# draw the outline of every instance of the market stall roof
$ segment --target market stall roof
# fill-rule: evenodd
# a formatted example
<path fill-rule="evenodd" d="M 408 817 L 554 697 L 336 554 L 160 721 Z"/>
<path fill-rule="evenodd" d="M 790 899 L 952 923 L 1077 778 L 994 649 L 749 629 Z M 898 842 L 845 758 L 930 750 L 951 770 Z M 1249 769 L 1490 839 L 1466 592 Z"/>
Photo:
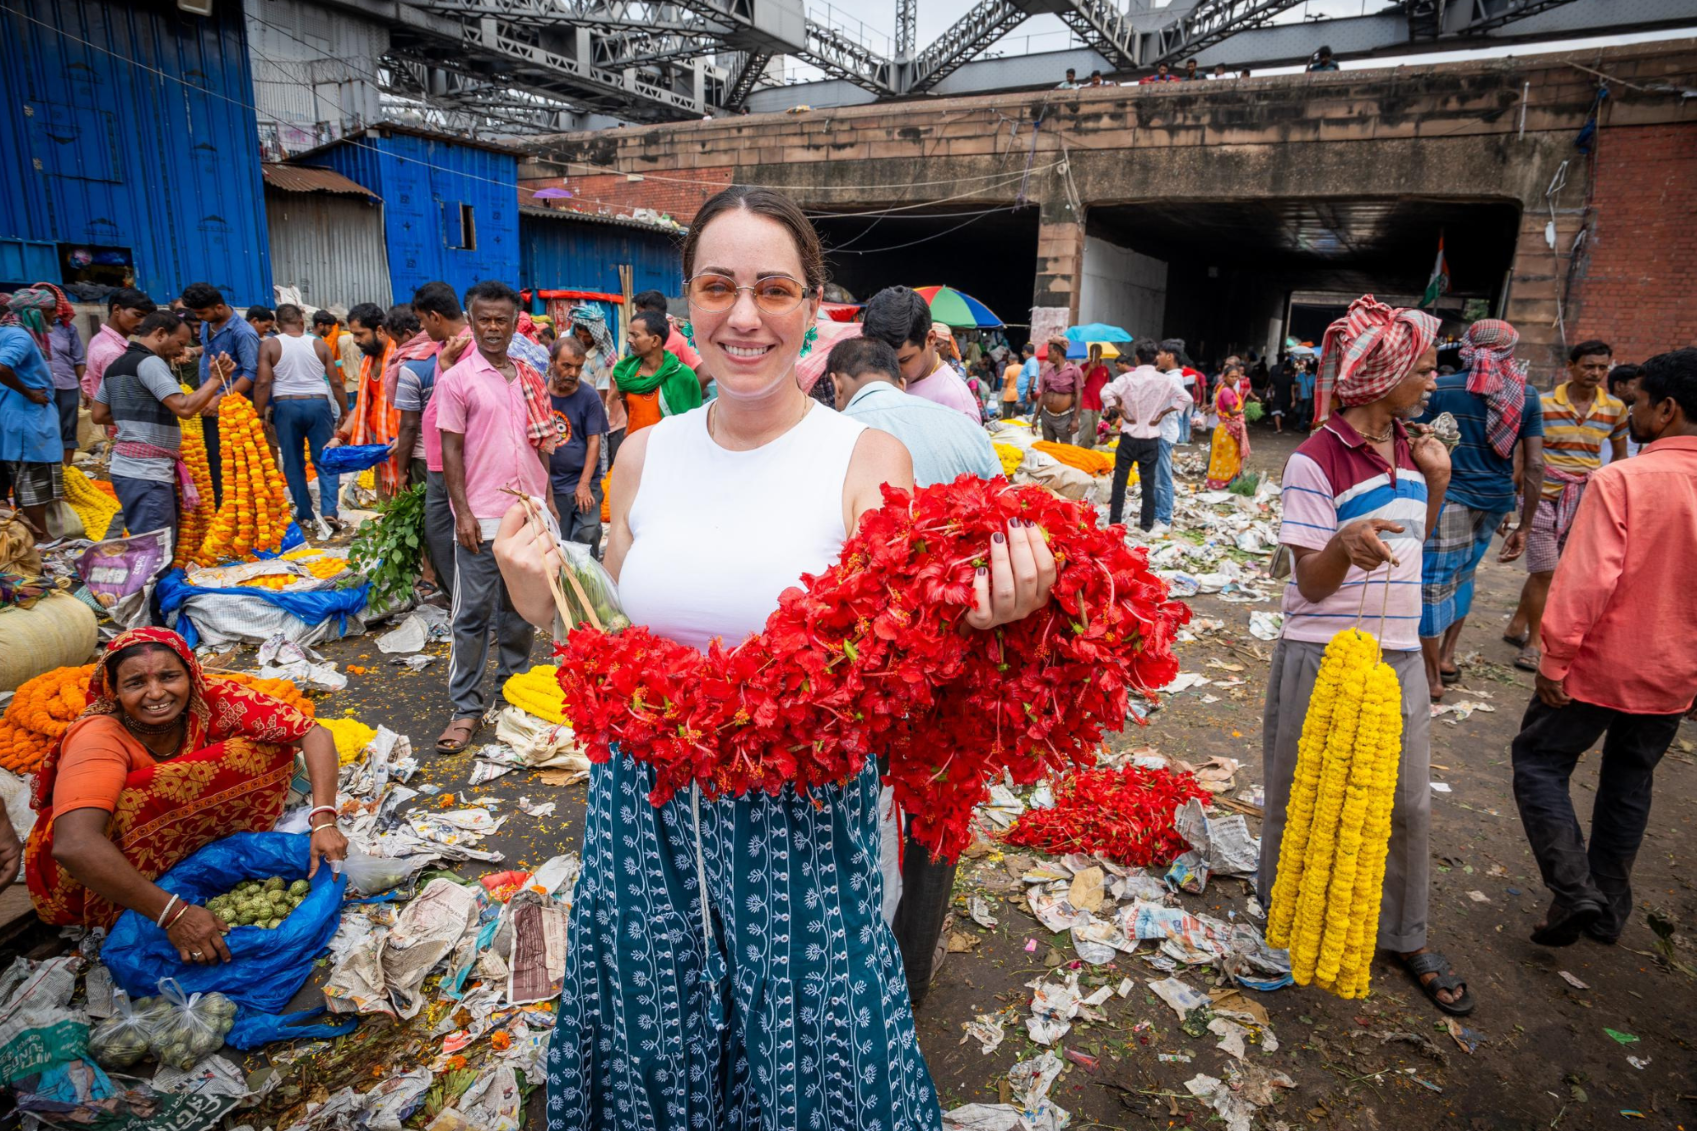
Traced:
<path fill-rule="evenodd" d="M 323 192 L 337 194 L 360 195 L 376 199 L 379 195 L 339 173 L 329 169 L 280 163 L 262 163 L 261 168 L 263 180 L 267 186 L 284 192 L 303 193 Z"/>

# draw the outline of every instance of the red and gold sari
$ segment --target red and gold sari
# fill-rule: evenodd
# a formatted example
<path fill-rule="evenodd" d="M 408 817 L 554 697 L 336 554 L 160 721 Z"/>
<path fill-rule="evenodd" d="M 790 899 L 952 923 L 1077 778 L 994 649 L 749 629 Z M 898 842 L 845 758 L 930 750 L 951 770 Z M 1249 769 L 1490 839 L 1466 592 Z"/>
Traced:
<path fill-rule="evenodd" d="M 48 924 L 111 927 L 123 910 L 89 889 L 59 866 L 53 857 L 53 796 L 62 762 L 74 756 L 79 725 L 97 715 L 119 716 L 122 712 L 111 684 L 110 659 L 129 646 L 154 642 L 171 648 L 187 667 L 192 686 L 181 753 L 129 772 L 111 817 L 107 833 L 133 867 L 151 881 L 206 844 L 236 832 L 269 831 L 281 815 L 294 769 L 295 745 L 315 726 L 314 719 L 282 701 L 218 676 L 207 676 L 181 637 L 165 629 L 129 630 L 113 640 L 97 665 L 88 689 L 89 706 L 53 747 L 38 772 L 30 804 L 39 814 L 25 849 L 26 880 L 37 914 Z"/>

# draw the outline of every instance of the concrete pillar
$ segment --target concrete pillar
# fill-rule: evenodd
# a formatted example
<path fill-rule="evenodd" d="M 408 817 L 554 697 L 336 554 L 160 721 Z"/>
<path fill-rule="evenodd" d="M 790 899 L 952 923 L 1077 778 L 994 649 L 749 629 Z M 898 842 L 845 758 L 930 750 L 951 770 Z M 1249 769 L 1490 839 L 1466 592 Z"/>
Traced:
<path fill-rule="evenodd" d="M 1529 363 L 1528 377 L 1540 388 L 1551 388 L 1566 361 L 1562 323 L 1566 326 L 1568 340 L 1573 342 L 1577 311 L 1562 309 L 1573 243 L 1583 217 L 1576 212 L 1556 212 L 1555 246 L 1552 250 L 1545 236 L 1550 217 L 1548 210 L 1529 206 L 1523 213 L 1512 264 L 1508 295 L 1504 316 L 1521 334 L 1517 354 Z"/>
<path fill-rule="evenodd" d="M 1085 238 L 1084 218 L 1076 214 L 1062 196 L 1058 204 L 1044 203 L 1041 213 L 1037 239 L 1037 265 L 1033 298 L 1033 307 L 1065 307 L 1068 311 L 1069 322 L 1076 322 L 1079 308 L 1079 296 L 1082 285 Z"/>

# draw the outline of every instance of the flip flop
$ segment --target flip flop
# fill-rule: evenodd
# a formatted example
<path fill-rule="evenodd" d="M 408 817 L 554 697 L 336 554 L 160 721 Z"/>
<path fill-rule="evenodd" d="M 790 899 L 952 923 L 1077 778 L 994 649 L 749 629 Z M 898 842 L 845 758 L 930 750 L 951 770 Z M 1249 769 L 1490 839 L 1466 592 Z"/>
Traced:
<path fill-rule="evenodd" d="M 1541 657 L 1541 649 L 1528 645 L 1522 649 L 1513 662 L 1513 666 L 1520 670 L 1537 673 Z"/>
<path fill-rule="evenodd" d="M 453 755 L 463 752 L 482 727 L 482 717 L 455 718 L 439 737 L 435 745 L 436 753 L 444 755 Z"/>
<path fill-rule="evenodd" d="M 1461 673 L 1459 668 L 1447 670 L 1440 668 L 1440 677 L 1443 684 L 1447 686 L 1459 683 L 1462 677 Z"/>
<path fill-rule="evenodd" d="M 1406 957 L 1399 957 L 1402 964 L 1410 973 L 1416 985 L 1441 1011 L 1454 1016 L 1468 1016 L 1473 1010 L 1475 1004 L 1463 978 L 1449 971 L 1450 963 L 1441 952 L 1429 950 Z M 1463 995 L 1455 1001 L 1447 1003 L 1436 996 L 1439 991 L 1454 991 L 1460 989 Z M 1429 982 L 1422 980 L 1425 974 L 1436 974 Z"/>
<path fill-rule="evenodd" d="M 1517 636 L 1504 633 L 1501 638 L 1504 642 L 1512 645 L 1518 648 L 1525 647 L 1529 641 L 1529 632 Z"/>

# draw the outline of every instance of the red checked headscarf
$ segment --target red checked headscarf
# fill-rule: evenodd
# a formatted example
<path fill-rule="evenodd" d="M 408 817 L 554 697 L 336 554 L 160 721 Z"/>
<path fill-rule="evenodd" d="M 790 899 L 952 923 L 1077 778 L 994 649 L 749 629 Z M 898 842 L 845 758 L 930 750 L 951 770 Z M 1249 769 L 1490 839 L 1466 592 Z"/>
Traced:
<path fill-rule="evenodd" d="M 1333 394 L 1346 407 L 1377 401 L 1408 374 L 1422 353 L 1435 343 L 1440 324 L 1435 317 L 1419 310 L 1393 308 L 1366 295 L 1352 303 L 1345 316 L 1331 324 L 1324 336 L 1315 400 L 1315 425 L 1323 423 L 1330 413 Z"/>
<path fill-rule="evenodd" d="M 1466 390 L 1487 400 L 1487 434 L 1490 444 L 1500 457 L 1509 459 L 1516 443 L 1524 409 L 1526 362 L 1514 358 L 1513 353 L 1519 337 L 1517 330 L 1505 320 L 1485 319 L 1472 324 L 1463 337 L 1460 358 L 1469 368 Z"/>

